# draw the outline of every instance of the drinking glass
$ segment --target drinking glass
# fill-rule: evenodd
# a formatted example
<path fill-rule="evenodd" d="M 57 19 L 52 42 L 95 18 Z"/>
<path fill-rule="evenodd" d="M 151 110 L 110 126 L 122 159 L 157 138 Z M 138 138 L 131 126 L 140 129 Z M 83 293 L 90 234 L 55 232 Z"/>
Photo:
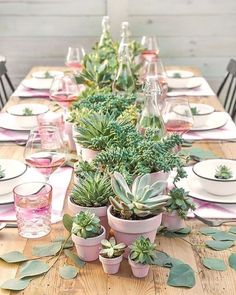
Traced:
<path fill-rule="evenodd" d="M 164 105 L 162 111 L 162 115 L 165 126 L 167 133 L 177 133 L 181 135 L 182 135 L 187 132 L 192 128 L 194 122 L 190 106 L 187 98 L 178 98 L 174 97 L 176 98 L 169 98 L 165 99 Z"/>
<path fill-rule="evenodd" d="M 160 52 L 158 44 L 155 36 L 143 36 L 141 40 L 141 44 L 144 48 L 144 49 L 141 54 L 143 59 L 146 60 L 150 60 L 154 57 L 158 56 L 159 52 Z"/>
<path fill-rule="evenodd" d="M 50 126 L 58 127 L 60 131 L 61 136 L 63 139 L 65 124 L 63 114 L 62 112 L 53 112 L 49 111 L 49 112 L 42 114 L 41 114 L 37 116 L 37 120 L 38 128 L 40 129 L 41 127 Z"/>
<path fill-rule="evenodd" d="M 52 173 L 59 167 L 65 163 L 66 159 L 66 149 L 62 138 L 60 132 L 59 128 L 52 126 L 41 126 L 40 129 L 36 128 L 31 130 L 24 152 L 24 158 L 27 165 L 31 167 L 36 168 L 40 173 L 44 175 L 47 181 Z"/>
<path fill-rule="evenodd" d="M 82 62 L 83 58 L 85 54 L 85 51 L 83 47 L 69 47 L 68 50 L 66 57 L 66 63 L 65 61 L 66 66 L 68 66 L 75 74 L 79 74 L 81 72 L 83 67 Z"/>
<path fill-rule="evenodd" d="M 28 238 L 38 238 L 46 235 L 50 232 L 51 228 L 51 206 L 52 190 L 52 186 L 46 183 L 40 182 L 26 182 L 28 183 L 23 183 L 17 186 L 13 189 L 14 202 L 16 213 L 18 229 L 19 234 L 23 237 Z"/>

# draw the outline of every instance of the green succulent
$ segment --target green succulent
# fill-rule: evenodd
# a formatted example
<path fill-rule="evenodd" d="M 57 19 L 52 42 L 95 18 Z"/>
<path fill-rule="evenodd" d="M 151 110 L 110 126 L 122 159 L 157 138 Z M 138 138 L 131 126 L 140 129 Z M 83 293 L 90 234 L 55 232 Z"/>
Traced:
<path fill-rule="evenodd" d="M 85 179 L 85 177 L 89 174 L 93 175 L 97 172 L 97 168 L 94 164 L 93 162 L 89 162 L 81 160 L 74 164 L 74 171 L 75 175 L 81 179 Z"/>
<path fill-rule="evenodd" d="M 136 105 L 130 105 L 121 113 L 117 119 L 118 119 L 118 121 L 131 123 L 132 125 L 136 126 L 137 123 L 139 118 L 140 112 L 140 107 Z"/>
<path fill-rule="evenodd" d="M 183 219 L 185 219 L 187 218 L 187 214 L 189 210 L 189 209 L 194 210 L 195 210 L 195 206 L 193 202 L 186 196 L 188 196 L 188 192 L 187 192 L 182 188 L 173 188 L 169 193 L 170 198 L 167 202 L 166 204 L 166 208 L 167 212 L 172 213 L 173 211 L 177 211 L 178 215 Z"/>
<path fill-rule="evenodd" d="M 33 110 L 30 108 L 26 107 L 22 110 L 22 114 L 25 116 L 32 116 L 33 114 Z"/>
<path fill-rule="evenodd" d="M 2 168 L 0 164 L 0 179 L 5 177 L 5 170 L 3 169 Z"/>
<path fill-rule="evenodd" d="M 105 239 L 101 241 L 102 248 L 100 252 L 100 255 L 106 258 L 113 258 L 121 256 L 124 253 L 126 246 L 124 243 L 121 243 L 117 244 L 115 239 L 116 238 L 112 237 L 108 240 Z"/>
<path fill-rule="evenodd" d="M 74 216 L 73 220 L 72 229 L 72 233 L 79 237 L 81 237 L 85 239 L 98 236 L 102 233 L 102 228 L 100 223 L 100 219 L 93 213 L 86 211 L 85 212 L 81 211 L 80 213 L 75 216 Z"/>
<path fill-rule="evenodd" d="M 84 207 L 97 207 L 106 206 L 109 200 L 109 197 L 113 195 L 113 192 L 111 187 L 110 178 L 107 176 L 100 173 L 97 173 L 93 174 L 87 174 L 83 180 L 83 178 L 79 180 L 78 184 L 75 184 L 70 194 L 70 198 L 72 199 L 74 203 Z"/>
<path fill-rule="evenodd" d="M 216 170 L 215 174 L 215 178 L 222 179 L 229 179 L 233 177 L 233 175 L 231 169 L 225 165 L 219 165 Z"/>
<path fill-rule="evenodd" d="M 150 174 L 146 174 L 142 176 L 138 176 L 133 183 L 131 190 L 127 183 L 122 175 L 115 171 L 111 181 L 113 190 L 116 196 L 109 198 L 114 212 L 116 214 L 123 219 L 134 219 L 145 218 L 157 215 L 164 211 L 164 207 L 167 201 L 171 197 L 164 195 L 159 195 L 166 188 L 167 184 L 165 181 L 157 181 L 151 185 Z"/>
<path fill-rule="evenodd" d="M 156 244 L 152 243 L 151 243 L 149 238 L 145 238 L 142 236 L 141 236 L 133 242 L 132 245 L 129 246 L 130 250 L 130 259 L 134 261 L 136 263 L 146 264 L 149 265 L 153 264 L 156 256 Z"/>

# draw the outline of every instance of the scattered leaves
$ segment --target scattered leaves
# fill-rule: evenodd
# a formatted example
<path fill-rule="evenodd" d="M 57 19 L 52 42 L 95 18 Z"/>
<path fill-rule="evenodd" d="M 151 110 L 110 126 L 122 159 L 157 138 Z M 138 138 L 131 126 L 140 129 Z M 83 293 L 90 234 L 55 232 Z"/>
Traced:
<path fill-rule="evenodd" d="M 208 247 L 214 250 L 219 251 L 225 250 L 233 246 L 234 245 L 234 241 L 224 241 L 208 240 L 210 241 L 206 241 L 205 243 L 207 246 Z"/>
<path fill-rule="evenodd" d="M 29 284 L 30 280 L 15 279 L 11 279 L 6 281 L 1 285 L 2 290 L 3 289 L 11 290 L 15 291 L 19 291 L 25 289 Z"/>
<path fill-rule="evenodd" d="M 71 233 L 73 221 L 73 218 L 68 214 L 64 214 L 63 217 L 63 223 L 64 227 L 68 230 L 67 231 Z"/>
<path fill-rule="evenodd" d="M 236 226 L 232 226 L 231 228 L 230 226 L 229 232 L 235 234 L 236 234 Z"/>
<path fill-rule="evenodd" d="M 64 279 L 72 279 L 76 277 L 78 273 L 77 269 L 73 266 L 67 265 L 65 265 L 59 268 L 59 272 L 60 276 Z"/>
<path fill-rule="evenodd" d="M 30 260 L 24 256 L 21 252 L 17 251 L 12 251 L 1 255 L 0 254 L 0 259 L 1 259 L 8 263 L 16 263 L 25 261 Z"/>
<path fill-rule="evenodd" d="M 204 227 L 200 229 L 199 232 L 205 235 L 210 235 L 211 237 L 211 235 L 216 233 L 220 231 L 219 230 L 213 227 Z"/>
<path fill-rule="evenodd" d="M 35 260 L 36 261 L 29 261 L 24 264 L 20 269 L 19 274 L 19 278 L 22 279 L 22 278 L 36 276 L 44 273 L 48 271 L 49 270 L 49 266 L 46 264 L 44 262 Z"/>
<path fill-rule="evenodd" d="M 203 265 L 207 268 L 212 270 L 223 271 L 227 269 L 225 268 L 227 268 L 225 263 L 222 259 L 214 258 L 204 258 L 203 261 Z"/>
<path fill-rule="evenodd" d="M 173 237 L 178 237 L 180 238 L 185 237 L 191 232 L 191 228 L 190 227 L 186 227 L 176 231 L 169 231 L 164 228 L 164 229 L 159 232 L 161 234 L 165 236 L 166 237 L 175 238 Z"/>
<path fill-rule="evenodd" d="M 167 283 L 168 285 L 176 287 L 183 287 L 192 288 L 195 284 L 195 277 L 193 269 L 188 265 L 186 264 L 177 264 L 172 267 L 170 271 Z"/>
<path fill-rule="evenodd" d="M 63 248 L 64 249 L 71 248 L 75 245 L 74 244 L 72 240 L 68 240 L 65 244 Z M 59 237 L 57 238 L 52 241 L 53 243 L 56 242 L 61 242 L 62 246 L 64 244 L 65 240 L 63 237 Z"/>
<path fill-rule="evenodd" d="M 32 255 L 39 257 L 53 256 L 57 254 L 61 248 L 62 247 L 62 243 L 60 242 L 56 242 L 52 243 L 43 245 L 40 245 L 33 247 L 32 251 Z"/>
<path fill-rule="evenodd" d="M 85 266 L 83 265 L 87 264 L 82 260 L 75 254 L 71 251 L 67 249 L 65 250 L 64 251 L 65 255 L 69 258 L 74 262 L 76 266 L 83 267 Z"/>
<path fill-rule="evenodd" d="M 234 269 L 235 271 L 236 269 L 236 253 L 232 253 L 229 257 L 228 260 L 230 267 Z"/>
<path fill-rule="evenodd" d="M 226 232 L 222 231 L 218 231 L 220 232 L 217 232 L 211 235 L 214 240 L 221 241 L 235 241 L 236 239 L 236 235 Z"/>

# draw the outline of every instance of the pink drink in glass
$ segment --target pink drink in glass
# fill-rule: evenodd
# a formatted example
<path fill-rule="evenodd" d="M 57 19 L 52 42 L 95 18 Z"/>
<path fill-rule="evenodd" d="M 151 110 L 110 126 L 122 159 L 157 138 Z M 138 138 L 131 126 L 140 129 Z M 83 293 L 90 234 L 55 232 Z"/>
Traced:
<path fill-rule="evenodd" d="M 62 107 L 67 108 L 71 106 L 74 101 L 76 101 L 77 97 L 77 93 L 75 94 L 67 93 L 58 91 L 57 93 L 54 93 L 50 96 L 52 100 L 57 101 Z"/>
<path fill-rule="evenodd" d="M 14 197 L 14 202 L 16 213 L 18 229 L 19 234 L 23 237 L 28 238 L 38 238 L 46 235 L 50 232 L 51 228 L 51 208 L 52 188 L 49 184 L 41 182 L 27 182 L 19 185 L 15 187 L 13 191 Z"/>
<path fill-rule="evenodd" d="M 39 129 L 43 127 L 44 126 L 54 126 L 59 128 L 61 137 L 63 138 L 65 125 L 63 113 L 49 112 L 48 112 L 44 114 L 39 114 L 41 115 L 37 116 L 37 121 Z"/>
<path fill-rule="evenodd" d="M 66 66 L 70 68 L 72 71 L 81 72 L 83 67 L 82 63 L 78 61 L 68 61 L 67 63 L 66 61 Z"/>

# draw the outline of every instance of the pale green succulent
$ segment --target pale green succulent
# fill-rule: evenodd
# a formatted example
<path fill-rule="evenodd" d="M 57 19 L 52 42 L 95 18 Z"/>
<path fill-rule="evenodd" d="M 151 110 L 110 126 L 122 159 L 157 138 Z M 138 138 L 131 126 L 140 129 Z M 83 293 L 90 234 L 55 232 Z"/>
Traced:
<path fill-rule="evenodd" d="M 166 195 L 159 195 L 167 187 L 167 182 L 163 181 L 157 181 L 150 185 L 150 174 L 146 174 L 142 176 L 137 177 L 133 183 L 131 190 L 125 180 L 123 176 L 115 171 L 111 181 L 113 190 L 116 195 L 115 197 L 111 197 L 109 198 L 112 205 L 114 213 L 119 215 L 123 219 L 134 219 L 145 218 L 149 216 L 153 216 L 157 215 L 163 211 L 167 201 L 170 197 Z"/>
<path fill-rule="evenodd" d="M 132 243 L 133 244 L 129 246 L 130 250 L 130 259 L 134 261 L 135 263 L 148 264 L 153 264 L 156 256 L 156 245 L 153 243 L 151 243 L 149 238 L 145 238 L 142 236 L 141 236 Z"/>
<path fill-rule="evenodd" d="M 106 258 L 113 258 L 121 256 L 124 253 L 126 246 L 124 243 L 121 243 L 117 244 L 115 239 L 116 238 L 112 237 L 108 240 L 105 239 L 101 241 L 102 248 L 100 252 L 100 255 Z"/>

